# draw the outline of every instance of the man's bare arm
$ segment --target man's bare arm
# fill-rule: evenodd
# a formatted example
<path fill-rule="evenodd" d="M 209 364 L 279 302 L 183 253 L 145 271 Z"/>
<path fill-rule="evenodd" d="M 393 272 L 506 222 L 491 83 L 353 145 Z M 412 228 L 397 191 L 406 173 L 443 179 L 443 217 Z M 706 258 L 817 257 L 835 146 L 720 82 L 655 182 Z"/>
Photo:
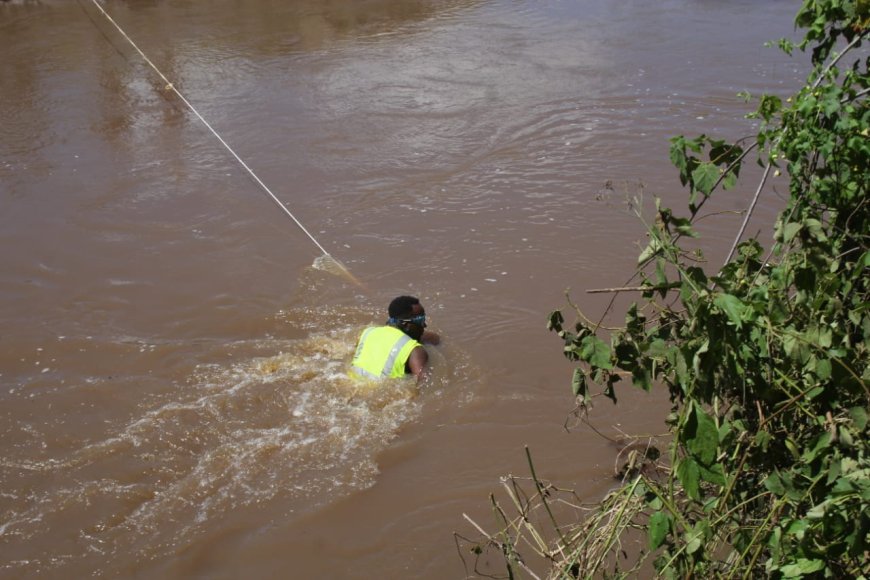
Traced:
<path fill-rule="evenodd" d="M 420 339 L 420 342 L 425 344 L 438 345 L 440 342 L 440 337 L 437 333 L 426 330 L 423 333 Z"/>
<path fill-rule="evenodd" d="M 408 366 L 411 373 L 415 375 L 419 384 L 420 380 L 424 377 L 427 368 L 428 354 L 422 346 L 418 346 L 412 350 L 408 360 Z"/>

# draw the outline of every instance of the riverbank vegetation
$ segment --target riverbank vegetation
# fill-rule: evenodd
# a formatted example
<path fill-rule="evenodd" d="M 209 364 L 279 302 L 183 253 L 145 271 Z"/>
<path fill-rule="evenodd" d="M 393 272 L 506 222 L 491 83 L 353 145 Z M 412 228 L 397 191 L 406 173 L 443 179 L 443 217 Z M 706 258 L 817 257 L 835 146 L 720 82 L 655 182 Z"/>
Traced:
<path fill-rule="evenodd" d="M 795 18 L 803 40 L 776 42 L 785 53 L 809 56 L 813 67 L 804 87 L 787 100 L 771 95 L 746 95 L 760 124 L 756 137 L 731 143 L 705 135 L 671 139 L 670 157 L 688 194 L 687 210 L 680 212 L 658 205 L 648 227 L 649 243 L 639 257 L 633 289 L 641 297 L 627 309 L 623 328 L 607 331 L 568 301 L 578 322 L 568 325 L 561 311 L 552 312 L 548 327 L 562 339 L 565 356 L 576 363 L 572 384 L 582 414 L 595 395 L 614 399 L 627 382 L 643 390 L 666 388 L 673 406 L 666 422 L 669 433 L 661 458 L 650 449 L 634 449 L 620 485 L 588 512 L 569 523 L 563 519 L 571 497 L 538 477 L 529 456 L 531 478 L 505 480 L 508 501 L 491 497 L 497 530 L 472 522 L 481 538 L 459 546 L 474 559 L 499 554 L 503 576 L 568 578 L 646 576 L 673 578 L 863 578 L 870 569 L 870 443 L 868 437 L 870 302 L 868 279 L 870 228 L 870 123 L 867 37 L 870 30 L 870 3 L 865 0 L 804 0 Z M 757 160 L 763 175 L 724 266 L 713 272 L 687 242 L 701 233 L 703 209 L 710 197 L 735 186 L 743 165 Z M 769 193 L 772 176 L 786 174 L 789 184 L 787 205 L 778 216 L 770 249 L 742 234 L 759 197 Z"/>

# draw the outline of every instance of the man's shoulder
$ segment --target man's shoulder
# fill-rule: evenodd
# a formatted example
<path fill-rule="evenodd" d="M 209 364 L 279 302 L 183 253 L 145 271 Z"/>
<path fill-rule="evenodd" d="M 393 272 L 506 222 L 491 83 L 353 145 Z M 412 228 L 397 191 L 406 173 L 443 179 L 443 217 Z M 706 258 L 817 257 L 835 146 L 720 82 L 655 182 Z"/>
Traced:
<path fill-rule="evenodd" d="M 409 336 L 401 330 L 391 325 L 380 325 L 378 326 L 372 326 L 365 329 L 362 334 L 377 334 L 385 336 L 394 336 L 397 338 L 406 337 L 413 342 L 419 345 L 420 343 Z"/>

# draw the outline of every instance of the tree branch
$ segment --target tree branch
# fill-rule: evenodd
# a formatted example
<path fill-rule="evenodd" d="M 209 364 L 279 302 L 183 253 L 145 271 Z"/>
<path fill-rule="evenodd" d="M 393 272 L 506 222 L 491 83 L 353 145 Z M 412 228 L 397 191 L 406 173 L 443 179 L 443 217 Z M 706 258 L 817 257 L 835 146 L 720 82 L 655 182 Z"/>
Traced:
<path fill-rule="evenodd" d="M 759 184 L 749 208 L 744 218 L 743 222 L 727 256 L 724 261 L 723 267 L 728 264 L 736 249 L 752 215 L 756 206 L 762 190 L 766 182 L 772 166 L 772 162 L 769 161 L 766 167 L 760 183 Z"/>

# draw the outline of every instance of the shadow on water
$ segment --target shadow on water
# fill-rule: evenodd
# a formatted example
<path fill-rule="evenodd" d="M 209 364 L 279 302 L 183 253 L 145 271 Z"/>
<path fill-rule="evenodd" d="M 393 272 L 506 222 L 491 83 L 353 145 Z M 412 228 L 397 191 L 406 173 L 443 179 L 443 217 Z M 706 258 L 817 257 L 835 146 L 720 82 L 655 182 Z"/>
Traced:
<path fill-rule="evenodd" d="M 212 4 L 208 12 L 197 11 L 196 15 L 209 36 L 208 43 L 203 42 L 201 48 L 223 51 L 230 50 L 247 54 L 272 55 L 321 50 L 336 42 L 351 39 L 372 39 L 401 32 L 408 27 L 435 17 L 442 18 L 453 12 L 478 4 L 476 0 L 417 0 L 398 2 L 394 0 L 327 0 L 297 0 L 290 2 L 279 0 L 260 0 L 252 10 L 244 6 L 249 3 L 236 0 L 224 0 Z M 140 22 L 144 28 L 139 33 L 151 39 L 171 34 L 189 38 L 194 44 L 199 44 L 191 30 L 191 20 L 179 19 L 177 3 L 148 0 L 127 0 L 112 8 L 122 17 L 125 13 L 147 15 L 147 19 Z M 79 0 L 86 6 L 91 0 Z"/>

